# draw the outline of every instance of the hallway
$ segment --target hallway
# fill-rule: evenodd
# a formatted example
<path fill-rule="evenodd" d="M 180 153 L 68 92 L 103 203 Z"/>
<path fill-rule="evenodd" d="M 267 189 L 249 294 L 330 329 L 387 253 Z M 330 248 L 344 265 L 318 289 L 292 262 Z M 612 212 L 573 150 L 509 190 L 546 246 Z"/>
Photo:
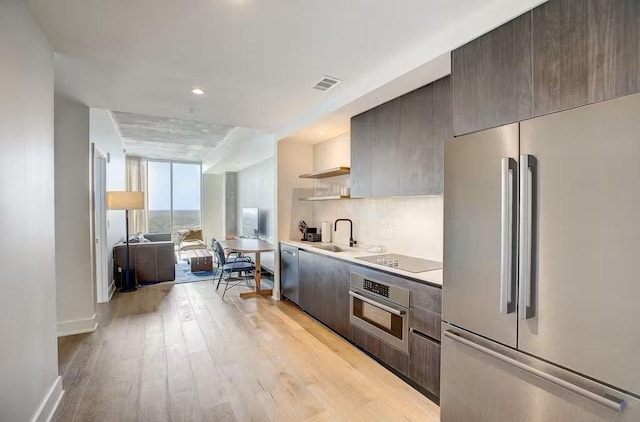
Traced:
<path fill-rule="evenodd" d="M 98 307 L 100 325 L 96 333 L 59 338 L 59 361 L 65 394 L 56 414 L 54 421 L 317 421 L 438 421 L 438 407 L 366 355 L 291 305 L 266 298 L 242 300 L 234 288 L 222 302 L 209 281 L 174 285 L 166 284 L 146 287 L 132 293 L 116 294 L 111 302 Z"/>

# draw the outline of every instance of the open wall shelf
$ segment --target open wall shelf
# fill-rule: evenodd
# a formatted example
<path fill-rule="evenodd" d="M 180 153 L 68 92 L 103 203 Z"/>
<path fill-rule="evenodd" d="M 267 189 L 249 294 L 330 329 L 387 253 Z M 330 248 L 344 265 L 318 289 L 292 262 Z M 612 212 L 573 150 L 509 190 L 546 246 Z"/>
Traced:
<path fill-rule="evenodd" d="M 305 174 L 299 176 L 300 178 L 315 179 L 321 179 L 349 174 L 350 174 L 350 167 L 340 166 L 342 167 L 337 167 L 333 168 Z"/>
<path fill-rule="evenodd" d="M 300 198 L 300 200 L 307 201 L 320 201 L 335 200 L 339 200 L 350 199 L 350 195 L 335 195 L 333 196 L 322 196 L 310 197 Z"/>

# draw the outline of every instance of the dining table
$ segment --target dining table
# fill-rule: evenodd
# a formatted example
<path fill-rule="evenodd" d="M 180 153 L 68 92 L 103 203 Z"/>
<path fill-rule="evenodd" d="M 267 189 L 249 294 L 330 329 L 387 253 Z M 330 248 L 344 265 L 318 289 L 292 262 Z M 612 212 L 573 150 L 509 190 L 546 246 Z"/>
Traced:
<path fill-rule="evenodd" d="M 242 298 L 272 295 L 272 289 L 261 289 L 261 253 L 275 250 L 274 249 L 274 245 L 261 239 L 245 238 L 234 238 L 220 242 L 223 246 L 231 251 L 242 253 L 255 253 L 255 276 L 256 287 L 255 291 L 241 292 L 240 297 Z"/>

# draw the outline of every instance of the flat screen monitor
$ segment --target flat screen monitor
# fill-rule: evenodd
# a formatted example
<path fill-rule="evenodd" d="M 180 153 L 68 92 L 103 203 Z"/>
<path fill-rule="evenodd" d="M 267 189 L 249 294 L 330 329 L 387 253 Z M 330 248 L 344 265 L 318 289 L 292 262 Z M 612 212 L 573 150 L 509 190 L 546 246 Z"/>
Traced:
<path fill-rule="evenodd" d="M 242 231 L 241 235 L 246 237 L 257 238 L 259 233 L 259 208 L 242 208 Z"/>

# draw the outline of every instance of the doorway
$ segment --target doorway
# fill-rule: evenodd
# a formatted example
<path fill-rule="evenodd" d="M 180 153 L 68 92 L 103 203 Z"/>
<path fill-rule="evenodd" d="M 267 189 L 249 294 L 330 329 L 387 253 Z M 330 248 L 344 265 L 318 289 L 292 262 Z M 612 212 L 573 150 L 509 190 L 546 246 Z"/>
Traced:
<path fill-rule="evenodd" d="M 107 250 L 107 228 L 106 205 L 106 172 L 107 160 L 105 156 L 96 148 L 94 143 L 93 149 L 94 153 L 93 160 L 93 221 L 94 267 L 94 277 L 96 285 L 96 301 L 99 303 L 108 302 L 110 298 L 109 289 L 109 284 Z"/>

